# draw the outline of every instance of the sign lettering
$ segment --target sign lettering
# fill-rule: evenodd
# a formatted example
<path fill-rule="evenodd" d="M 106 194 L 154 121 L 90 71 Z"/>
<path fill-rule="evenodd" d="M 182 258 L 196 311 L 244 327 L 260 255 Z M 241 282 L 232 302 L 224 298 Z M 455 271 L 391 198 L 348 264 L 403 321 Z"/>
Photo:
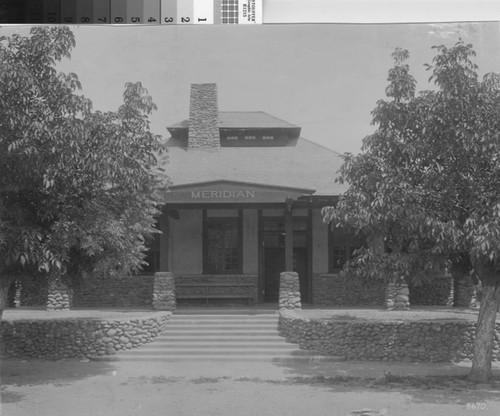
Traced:
<path fill-rule="evenodd" d="M 251 190 L 199 190 L 197 191 L 191 191 L 191 198 L 194 199 L 255 199 L 255 191 Z"/>

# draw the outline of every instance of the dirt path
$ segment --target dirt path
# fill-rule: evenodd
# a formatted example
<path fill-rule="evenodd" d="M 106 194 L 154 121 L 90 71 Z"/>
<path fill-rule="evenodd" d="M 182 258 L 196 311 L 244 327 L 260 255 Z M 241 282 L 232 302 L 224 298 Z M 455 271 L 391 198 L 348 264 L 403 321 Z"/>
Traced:
<path fill-rule="evenodd" d="M 105 415 L 109 416 L 148 415 L 185 416 L 200 415 L 234 416 L 259 415 L 315 416 L 374 415 L 447 415 L 500 415 L 500 384 L 469 387 L 462 380 L 449 376 L 467 373 L 467 368 L 453 365 L 417 365 L 413 364 L 344 362 L 334 363 L 245 363 L 201 362 L 195 363 L 99 362 L 60 361 L 56 362 L 7 360 L 2 363 L 2 416 L 84 416 Z M 434 377 L 421 378 L 432 373 Z"/>

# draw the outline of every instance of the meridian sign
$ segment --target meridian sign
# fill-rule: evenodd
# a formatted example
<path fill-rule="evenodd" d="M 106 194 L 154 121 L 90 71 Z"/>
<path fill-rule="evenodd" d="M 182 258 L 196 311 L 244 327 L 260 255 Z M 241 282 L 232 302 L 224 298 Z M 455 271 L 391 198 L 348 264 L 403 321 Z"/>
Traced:
<path fill-rule="evenodd" d="M 226 189 L 224 190 L 191 190 L 191 198 L 194 199 L 255 199 L 255 190 L 232 190 Z"/>
<path fill-rule="evenodd" d="M 247 184 L 235 182 L 219 181 L 218 182 L 202 183 L 187 185 L 172 186 L 166 194 L 166 203 L 267 203 L 284 202 L 287 198 L 291 198 L 295 199 L 305 194 L 312 194 L 314 190 L 283 187 L 255 184 Z"/>

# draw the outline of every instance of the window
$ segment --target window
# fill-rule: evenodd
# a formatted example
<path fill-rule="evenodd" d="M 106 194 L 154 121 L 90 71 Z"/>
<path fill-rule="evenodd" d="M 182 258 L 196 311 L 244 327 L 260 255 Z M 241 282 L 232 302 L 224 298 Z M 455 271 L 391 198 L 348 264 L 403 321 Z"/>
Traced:
<path fill-rule="evenodd" d="M 357 236 L 349 233 L 344 230 L 337 228 L 335 228 L 329 232 L 329 266 L 330 272 L 336 272 L 342 269 L 347 261 L 348 260 L 353 257 L 355 250 L 359 249 L 362 245 L 362 240 Z"/>
<path fill-rule="evenodd" d="M 264 140 L 274 140 L 274 136 L 267 135 L 263 135 L 262 138 Z"/>
<path fill-rule="evenodd" d="M 256 140 L 256 136 L 254 135 L 245 135 L 244 138 L 246 140 Z"/>
<path fill-rule="evenodd" d="M 238 136 L 227 136 L 226 139 L 230 141 L 236 141 L 238 140 Z"/>
<path fill-rule="evenodd" d="M 204 273 L 221 274 L 237 274 L 241 272 L 241 262 L 242 256 L 241 249 L 242 245 L 241 238 L 241 222 L 239 218 L 205 218 L 204 247 Z"/>

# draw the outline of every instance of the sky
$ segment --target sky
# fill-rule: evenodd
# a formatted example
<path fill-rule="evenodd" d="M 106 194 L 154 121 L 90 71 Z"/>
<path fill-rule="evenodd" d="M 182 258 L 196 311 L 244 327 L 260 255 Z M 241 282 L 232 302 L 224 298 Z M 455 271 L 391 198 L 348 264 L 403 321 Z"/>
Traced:
<path fill-rule="evenodd" d="M 430 74 L 424 70 L 424 63 L 431 63 L 435 52 L 431 46 L 443 44 L 451 46 L 460 38 L 474 45 L 481 75 L 487 72 L 500 72 L 499 23 L 480 23 L 406 24 L 285 24 L 250 26 L 73 26 L 77 44 L 70 59 L 59 64 L 60 71 L 77 73 L 83 87 L 83 93 L 92 100 L 95 110 L 116 110 L 120 104 L 125 83 L 139 81 L 147 88 L 159 108 L 151 117 L 151 130 L 168 138 L 167 126 L 188 118 L 190 83 L 217 82 L 220 111 L 263 111 L 302 128 L 301 136 L 338 152 L 358 153 L 364 137 L 374 131 L 370 114 L 379 99 L 383 99 L 388 69 L 392 66 L 391 54 L 396 46 L 410 50 L 409 63 L 421 89 L 433 88 L 427 81 Z"/>

